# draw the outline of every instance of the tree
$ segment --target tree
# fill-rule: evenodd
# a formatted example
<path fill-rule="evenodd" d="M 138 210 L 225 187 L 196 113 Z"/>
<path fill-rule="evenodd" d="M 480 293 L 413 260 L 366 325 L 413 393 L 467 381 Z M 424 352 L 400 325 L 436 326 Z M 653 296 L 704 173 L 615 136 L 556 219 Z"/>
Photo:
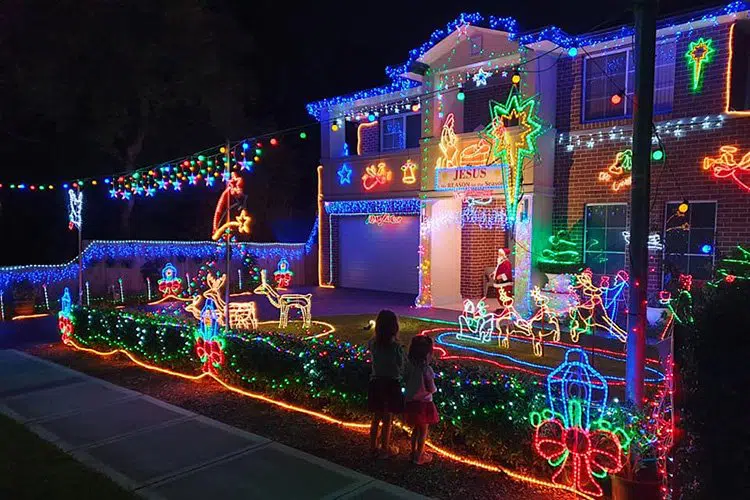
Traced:
<path fill-rule="evenodd" d="M 234 18 L 208 6 L 201 0 L 160 1 L 152 0 L 134 0 L 127 2 L 84 0 L 49 2 L 42 0 L 10 0 L 0 4 L 0 65 L 7 70 L 0 89 L 4 113 L 0 118 L 10 135 L 25 137 L 32 131 L 48 139 L 52 135 L 60 142 L 73 142 L 86 153 L 77 163 L 90 163 L 101 174 L 101 163 L 114 161 L 112 172 L 133 170 L 145 156 L 157 160 L 173 157 L 231 137 L 254 132 L 245 119 L 254 79 L 241 65 L 249 59 L 251 43 Z M 129 232 L 129 220 L 134 201 L 130 201 L 123 210 L 122 227 L 125 237 Z M 76 172 L 83 177 L 93 172 L 91 167 L 87 172 Z M 187 140 L 192 144 L 187 151 L 183 149 Z"/>

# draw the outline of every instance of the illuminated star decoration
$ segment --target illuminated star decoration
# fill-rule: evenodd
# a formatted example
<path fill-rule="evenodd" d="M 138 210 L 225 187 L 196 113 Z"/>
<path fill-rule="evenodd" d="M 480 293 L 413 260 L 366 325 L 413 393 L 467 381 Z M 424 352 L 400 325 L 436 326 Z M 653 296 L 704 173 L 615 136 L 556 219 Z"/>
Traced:
<path fill-rule="evenodd" d="M 194 174 L 190 174 L 188 177 L 190 185 L 196 185 L 197 181 L 197 176 Z"/>
<path fill-rule="evenodd" d="M 118 193 L 116 189 L 114 188 L 113 188 L 109 190 L 110 198 L 116 198 Z"/>
<path fill-rule="evenodd" d="M 143 195 L 144 191 L 144 188 L 140 185 L 138 185 L 135 190 L 135 193 L 138 195 Z"/>
<path fill-rule="evenodd" d="M 163 179 L 161 179 L 157 182 L 159 189 L 166 190 L 167 188 L 167 184 L 169 183 Z"/>
<path fill-rule="evenodd" d="M 122 199 L 126 200 L 130 200 L 132 196 L 132 193 L 129 191 L 123 191 L 122 194 Z"/>
<path fill-rule="evenodd" d="M 215 181 L 215 177 L 211 175 L 207 175 L 205 178 L 206 187 L 207 186 L 209 187 L 213 186 Z"/>
<path fill-rule="evenodd" d="M 716 50 L 713 46 L 713 40 L 700 38 L 697 41 L 691 42 L 685 55 L 687 60 L 688 65 L 692 70 L 692 82 L 691 89 L 694 93 L 700 91 L 702 84 L 702 75 L 705 64 L 710 63 Z"/>
<path fill-rule="evenodd" d="M 492 76 L 493 72 L 486 72 L 482 67 L 478 72 L 473 75 L 472 79 L 476 87 L 486 86 L 488 77 Z"/>
<path fill-rule="evenodd" d="M 229 172 L 225 171 L 222 174 L 222 181 L 226 183 L 227 182 L 230 180 L 230 176 Z"/>
<path fill-rule="evenodd" d="M 83 194 L 82 190 L 77 193 L 72 189 L 69 189 L 68 193 L 69 197 L 69 229 L 73 229 L 74 226 L 80 232 L 82 224 L 82 216 Z"/>
<path fill-rule="evenodd" d="M 351 184 L 352 169 L 345 163 L 338 169 L 337 173 L 339 177 L 339 185 Z"/>
<path fill-rule="evenodd" d="M 508 228 L 514 227 L 518 205 L 522 196 L 523 167 L 527 158 L 532 158 L 537 152 L 537 139 L 543 132 L 543 128 L 536 111 L 537 101 L 534 95 L 525 99 L 517 92 L 511 92 L 504 104 L 494 101 L 490 101 L 490 123 L 479 135 L 492 146 L 487 164 L 496 164 L 502 166 L 503 187 L 506 203 Z M 505 129 L 507 121 L 518 119 L 519 132 L 511 134 Z"/>
<path fill-rule="evenodd" d="M 148 189 L 147 187 L 145 193 L 147 197 L 153 197 L 156 191 L 156 189 L 152 187 L 149 187 Z"/>

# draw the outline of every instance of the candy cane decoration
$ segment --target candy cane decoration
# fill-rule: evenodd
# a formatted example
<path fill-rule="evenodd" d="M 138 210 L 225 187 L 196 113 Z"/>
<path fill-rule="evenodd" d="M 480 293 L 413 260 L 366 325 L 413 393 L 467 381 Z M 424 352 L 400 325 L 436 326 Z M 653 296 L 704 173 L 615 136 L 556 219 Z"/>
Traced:
<path fill-rule="evenodd" d="M 46 308 L 49 312 L 50 309 L 49 300 L 48 295 L 47 284 L 43 284 L 42 286 L 43 286 L 44 295 Z"/>
<path fill-rule="evenodd" d="M 123 282 L 122 278 L 118 278 L 119 285 L 120 291 L 120 299 L 123 304 L 124 302 L 124 297 L 123 286 Z"/>
<path fill-rule="evenodd" d="M 152 298 L 151 285 L 150 277 L 146 277 L 147 285 L 147 289 L 148 301 L 151 301 Z"/>

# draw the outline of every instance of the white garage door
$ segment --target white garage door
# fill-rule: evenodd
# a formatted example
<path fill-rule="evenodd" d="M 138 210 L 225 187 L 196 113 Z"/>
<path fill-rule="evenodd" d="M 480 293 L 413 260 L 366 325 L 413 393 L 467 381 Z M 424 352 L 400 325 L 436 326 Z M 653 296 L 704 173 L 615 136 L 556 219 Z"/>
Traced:
<path fill-rule="evenodd" d="M 403 216 L 398 224 L 385 223 L 381 225 L 366 223 L 367 218 L 362 216 L 340 216 L 339 221 L 339 269 L 340 285 L 344 287 L 418 294 L 418 268 L 419 220 L 418 216 Z"/>

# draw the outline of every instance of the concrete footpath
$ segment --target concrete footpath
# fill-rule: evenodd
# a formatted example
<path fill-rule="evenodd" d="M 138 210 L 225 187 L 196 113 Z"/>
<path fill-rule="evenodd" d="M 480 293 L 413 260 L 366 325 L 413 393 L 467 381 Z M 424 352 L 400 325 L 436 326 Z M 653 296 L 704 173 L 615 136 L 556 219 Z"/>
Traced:
<path fill-rule="evenodd" d="M 354 499 L 416 499 L 424 497 L 294 449 L 149 397 L 15 350 L 0 350 L 0 412 L 18 421 L 88 466 L 106 474 L 123 487 L 147 498 L 160 499 Z"/>

